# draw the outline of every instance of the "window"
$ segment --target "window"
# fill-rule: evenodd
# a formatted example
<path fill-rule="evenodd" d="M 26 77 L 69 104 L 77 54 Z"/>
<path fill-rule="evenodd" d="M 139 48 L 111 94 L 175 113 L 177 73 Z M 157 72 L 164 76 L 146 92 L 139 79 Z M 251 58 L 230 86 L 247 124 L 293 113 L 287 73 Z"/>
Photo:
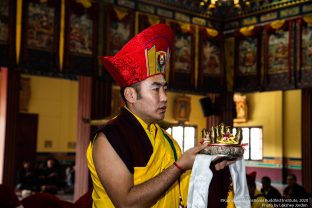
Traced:
<path fill-rule="evenodd" d="M 174 126 L 170 127 L 166 130 L 178 143 L 182 151 L 182 153 L 187 150 L 195 146 L 196 140 L 196 131 L 197 127 L 195 126 Z"/>
<path fill-rule="evenodd" d="M 244 159 L 249 160 L 261 160 L 263 159 L 262 136 L 262 127 L 241 127 L 243 132 L 243 138 L 242 143 L 246 143 L 249 145 L 245 147 Z M 234 135 L 236 133 L 236 129 L 234 128 L 233 127 L 233 131 Z"/>

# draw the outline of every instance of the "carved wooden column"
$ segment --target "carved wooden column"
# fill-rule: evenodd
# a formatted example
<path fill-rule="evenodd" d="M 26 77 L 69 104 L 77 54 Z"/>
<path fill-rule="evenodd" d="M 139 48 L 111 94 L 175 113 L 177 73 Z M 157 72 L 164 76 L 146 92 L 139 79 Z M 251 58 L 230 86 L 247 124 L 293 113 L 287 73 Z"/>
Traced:
<path fill-rule="evenodd" d="M 302 183 L 306 190 L 310 193 L 312 192 L 312 181 L 311 177 L 312 173 L 312 123 L 312 90 L 311 88 L 309 89 L 302 89 L 302 114 L 301 112 L 302 118 L 302 171 Z"/>
<path fill-rule="evenodd" d="M 5 68 L 1 68 L 1 130 L 0 128 L 1 136 L 1 141 L 2 149 L 1 154 L 3 154 L 0 158 L 2 157 L 2 167 L 0 167 L 2 178 L 2 183 L 7 185 L 11 187 L 15 187 L 17 167 L 15 162 L 16 146 L 16 139 L 17 123 L 17 119 L 19 107 L 19 91 L 20 73 L 11 69 Z"/>
<path fill-rule="evenodd" d="M 89 176 L 86 157 L 86 150 L 90 140 L 90 125 L 83 122 L 82 118 L 90 118 L 91 114 L 92 87 L 92 77 L 80 76 L 78 80 L 79 84 L 78 91 L 78 105 L 77 128 L 77 136 L 76 147 L 75 170 L 75 176 L 76 180 L 75 181 L 74 196 L 73 198 L 75 202 L 78 198 L 82 195 L 88 191 L 89 181 Z"/>

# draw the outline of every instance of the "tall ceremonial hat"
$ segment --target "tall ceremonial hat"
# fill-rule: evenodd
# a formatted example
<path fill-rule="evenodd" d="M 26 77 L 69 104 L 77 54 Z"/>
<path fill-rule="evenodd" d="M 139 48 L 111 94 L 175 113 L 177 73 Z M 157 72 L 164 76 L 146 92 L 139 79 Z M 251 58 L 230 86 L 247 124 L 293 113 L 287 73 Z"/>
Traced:
<path fill-rule="evenodd" d="M 118 85 L 122 87 L 126 87 L 146 79 L 147 78 L 159 74 L 165 74 L 166 69 L 170 58 L 170 48 L 173 41 L 173 33 L 171 29 L 168 25 L 164 24 L 156 24 L 144 30 L 131 39 L 118 53 L 113 56 L 106 56 L 102 57 L 102 61 L 105 67 Z"/>
<path fill-rule="evenodd" d="M 246 174 L 247 184 L 255 184 L 256 178 L 256 174 L 258 174 L 254 171 L 248 174 Z"/>

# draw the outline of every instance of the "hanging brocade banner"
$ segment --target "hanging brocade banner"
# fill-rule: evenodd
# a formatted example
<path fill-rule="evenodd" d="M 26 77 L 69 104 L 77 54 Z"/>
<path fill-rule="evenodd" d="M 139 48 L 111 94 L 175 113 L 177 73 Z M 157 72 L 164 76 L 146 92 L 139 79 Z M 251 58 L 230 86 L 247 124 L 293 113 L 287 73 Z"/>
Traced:
<path fill-rule="evenodd" d="M 298 55 L 297 64 L 297 87 L 299 88 L 303 88 L 312 87 L 312 16 L 304 16 L 306 17 L 302 17 L 298 18 L 298 32 L 297 57 Z"/>
<path fill-rule="evenodd" d="M 262 49 L 261 41 L 262 27 L 247 27 L 243 28 L 235 33 L 235 59 L 234 82 L 234 91 L 239 92 L 250 92 L 259 91 L 261 88 L 261 55 Z"/>
<path fill-rule="evenodd" d="M 272 23 L 265 27 L 265 42 L 264 59 L 265 63 L 264 68 L 264 90 L 270 91 L 271 90 L 282 90 L 293 89 L 295 88 L 294 63 L 294 54 L 292 49 L 294 48 L 294 32 L 293 21 L 280 20 Z"/>
<path fill-rule="evenodd" d="M 70 73 L 82 75 L 94 75 L 97 67 L 97 60 L 98 20 L 98 9 L 99 7 L 97 3 L 93 3 L 89 5 L 79 3 L 75 0 L 67 1 L 66 8 L 66 22 L 67 28 L 66 26 L 65 57 L 65 72 Z"/>
<path fill-rule="evenodd" d="M 180 24 L 176 22 L 170 22 L 170 25 L 173 30 L 175 34 L 175 40 L 173 46 L 173 52 L 171 56 L 170 73 L 170 79 L 169 86 L 174 89 L 183 90 L 195 90 L 195 78 L 194 61 L 195 53 L 194 55 L 195 47 L 195 29 L 193 25 L 187 24 Z"/>
<path fill-rule="evenodd" d="M 35 0 L 24 0 L 23 3 L 23 18 L 22 41 L 21 49 L 22 55 L 20 66 L 26 70 L 30 70 L 35 71 L 39 73 L 52 72 L 50 71 L 59 72 L 59 61 L 58 57 L 59 51 L 59 42 L 60 20 L 60 0 L 49 0 L 45 1 Z"/>
<path fill-rule="evenodd" d="M 223 57 L 224 52 L 224 48 L 223 41 L 224 43 L 223 34 L 213 29 L 204 28 L 200 28 L 199 33 L 199 66 L 197 81 L 197 89 L 202 92 L 224 92 L 226 87 L 225 81 L 225 77 L 224 56 Z"/>

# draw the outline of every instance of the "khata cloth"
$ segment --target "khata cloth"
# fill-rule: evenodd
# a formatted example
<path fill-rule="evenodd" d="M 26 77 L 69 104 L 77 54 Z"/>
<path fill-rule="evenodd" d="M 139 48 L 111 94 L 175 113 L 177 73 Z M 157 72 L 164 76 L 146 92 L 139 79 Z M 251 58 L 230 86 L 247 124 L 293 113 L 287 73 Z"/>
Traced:
<path fill-rule="evenodd" d="M 96 133 L 103 132 L 114 149 L 126 165 L 130 173 L 132 173 L 134 178 L 134 185 L 140 184 L 156 176 L 172 165 L 175 160 L 173 150 L 165 137 L 165 131 L 160 128 L 158 124 L 152 124 L 149 126 L 142 120 L 133 114 L 124 107 L 122 107 L 119 115 L 107 123 L 103 128 L 99 129 Z M 179 205 L 180 192 L 184 206 L 186 201 L 190 171 L 183 174 L 180 178 L 180 184 L 178 179 L 157 202 L 153 207 L 161 208 L 168 207 L 177 208 Z M 107 194 L 105 189 L 102 185 L 95 169 L 92 156 L 92 150 L 93 142 L 91 141 L 88 147 L 87 152 L 88 167 L 90 171 L 94 189 L 92 194 L 93 202 L 93 208 L 110 208 L 114 206 Z M 181 151 L 176 141 L 174 140 L 167 134 L 175 148 L 178 159 L 181 155 Z"/>
<path fill-rule="evenodd" d="M 129 86 L 133 84 L 141 81 L 151 76 L 159 74 L 164 74 L 169 64 L 168 64 L 170 57 L 170 48 L 173 41 L 173 33 L 171 29 L 168 25 L 164 24 L 156 24 L 144 30 L 140 33 L 131 39 L 118 53 L 113 56 L 106 56 L 102 57 L 102 61 L 105 67 L 116 82 L 119 86 L 124 87 Z"/>
<path fill-rule="evenodd" d="M 211 163 L 217 156 L 212 155 L 198 154 L 195 159 L 194 165 L 193 165 L 191 177 L 189 186 L 187 206 L 189 208 L 206 208 L 208 204 L 208 195 L 209 187 L 211 180 L 213 176 L 212 172 L 209 168 Z M 245 165 L 244 159 L 240 159 L 235 161 L 235 163 L 230 165 L 229 167 L 233 183 L 234 197 L 234 201 L 236 208 L 250 208 L 251 204 L 250 205 L 250 200 L 246 178 L 246 174 Z"/>

